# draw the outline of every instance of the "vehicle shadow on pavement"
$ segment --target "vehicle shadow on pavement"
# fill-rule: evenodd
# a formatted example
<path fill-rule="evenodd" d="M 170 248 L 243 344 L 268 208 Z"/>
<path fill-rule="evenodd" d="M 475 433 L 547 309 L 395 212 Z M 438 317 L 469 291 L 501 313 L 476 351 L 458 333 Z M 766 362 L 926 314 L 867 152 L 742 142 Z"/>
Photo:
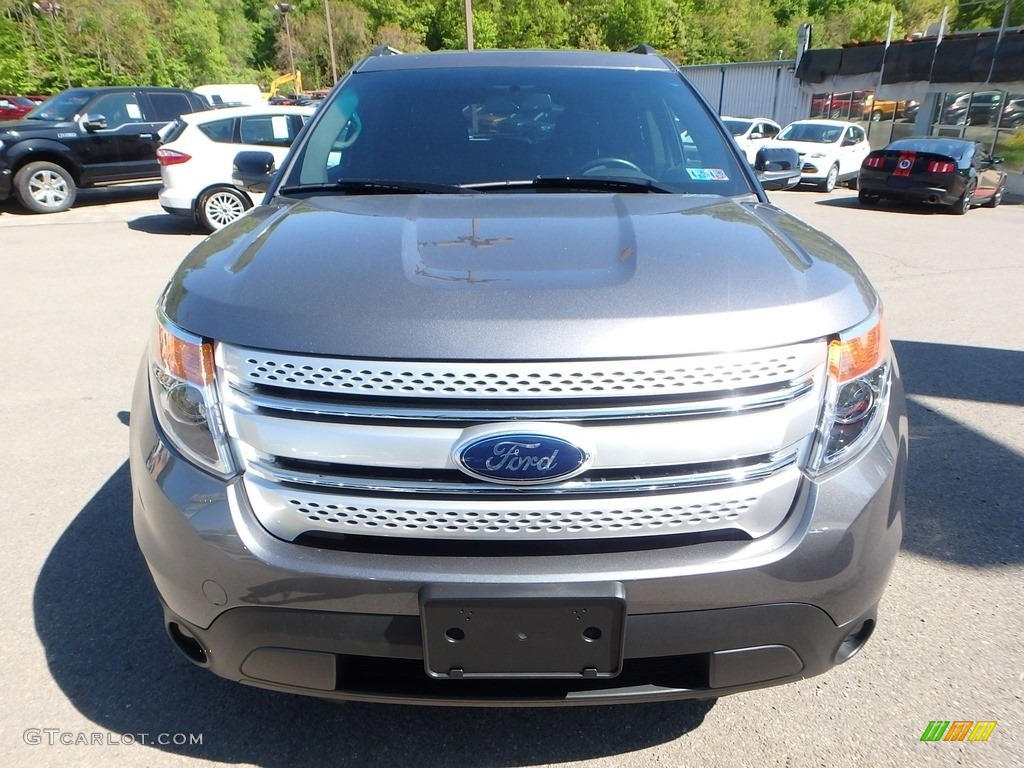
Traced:
<path fill-rule="evenodd" d="M 927 216 L 934 215 L 950 215 L 948 206 L 934 205 L 889 199 L 883 201 L 876 205 L 867 206 L 860 204 L 856 196 L 824 197 L 820 200 L 816 201 L 816 205 L 839 208 L 858 209 L 867 212 L 877 212 L 877 211 Z M 967 215 L 977 216 L 981 212 L 992 214 L 993 210 L 980 206 L 971 209 Z M 1016 205 L 1020 199 L 1007 196 L 1000 205 Z"/>
<path fill-rule="evenodd" d="M 160 235 L 205 234 L 194 221 L 186 217 L 167 214 L 156 214 L 138 217 L 128 222 L 128 226 L 130 230 L 151 234 Z"/>
<path fill-rule="evenodd" d="M 930 407 L 923 398 L 942 398 L 950 402 L 945 414 L 961 405 L 955 401 L 1024 407 L 1020 373 L 1024 368 L 1024 352 L 899 340 L 894 345 L 908 396 L 910 428 L 910 453 L 903 549 L 918 555 L 972 567 L 993 567 L 1024 564 L 1024 525 L 1019 507 L 1024 496 L 1024 456 Z"/>
<path fill-rule="evenodd" d="M 672 741 L 699 727 L 715 701 L 653 703 L 626 706 L 547 709 L 472 709 L 338 703 L 260 690 L 220 679 L 181 658 L 164 632 L 158 601 L 132 531 L 130 476 L 126 461 L 84 507 L 53 547 L 39 575 L 34 594 L 35 623 L 53 678 L 72 704 L 88 719 L 111 732 L 115 743 L 131 734 L 136 744 L 147 743 L 159 750 L 208 760 L 285 768 L 331 765 L 388 766 L 478 766 L 484 768 L 568 762 L 624 754 Z M 159 734 L 186 744 L 155 744 Z M 201 744 L 189 743 L 199 734 Z"/>

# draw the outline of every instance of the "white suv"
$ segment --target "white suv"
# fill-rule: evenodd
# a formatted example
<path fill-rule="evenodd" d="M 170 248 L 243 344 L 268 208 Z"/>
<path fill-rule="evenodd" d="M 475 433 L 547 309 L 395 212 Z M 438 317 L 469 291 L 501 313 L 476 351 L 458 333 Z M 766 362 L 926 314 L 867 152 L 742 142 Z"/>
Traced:
<path fill-rule="evenodd" d="M 871 150 L 865 130 L 854 123 L 834 120 L 812 120 L 794 121 L 782 129 L 770 146 L 796 148 L 801 160 L 801 183 L 813 183 L 820 191 L 831 192 L 838 183 L 847 182 L 851 189 L 855 188 L 861 164 Z"/>
<path fill-rule="evenodd" d="M 298 132 L 314 111 L 315 107 L 272 106 L 263 105 L 222 109 L 185 115 L 167 127 L 161 134 L 163 143 L 157 152 L 163 184 L 159 194 L 160 205 L 169 213 L 192 218 L 208 232 L 218 230 L 238 218 L 254 204 L 249 195 L 231 183 L 234 157 L 241 150 L 270 151 L 279 164 L 283 161 Z"/>

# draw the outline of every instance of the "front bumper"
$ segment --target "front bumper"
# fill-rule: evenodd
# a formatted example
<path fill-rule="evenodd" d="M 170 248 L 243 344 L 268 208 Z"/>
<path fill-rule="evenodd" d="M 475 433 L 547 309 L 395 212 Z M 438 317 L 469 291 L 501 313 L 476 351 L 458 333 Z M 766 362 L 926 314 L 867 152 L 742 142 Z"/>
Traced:
<path fill-rule="evenodd" d="M 899 381 L 895 381 L 887 425 L 874 445 L 843 469 L 817 482 L 806 480 L 784 525 L 757 541 L 720 541 L 583 555 L 446 557 L 352 552 L 301 546 L 274 538 L 255 522 L 238 482 L 225 483 L 194 468 L 163 441 L 153 421 L 145 377 L 140 377 L 133 406 L 131 456 L 136 535 L 165 608 L 165 625 L 176 644 L 193 661 L 226 678 L 262 687 L 330 698 L 436 704 L 525 706 L 713 697 L 816 675 L 851 656 L 869 635 L 901 541 L 907 427 Z M 464 680 L 431 678 L 425 671 L 421 603 L 424 592 L 439 585 L 456 594 L 491 590 L 497 598 L 528 592 L 584 589 L 612 583 L 626 595 L 621 673 L 605 678 Z"/>

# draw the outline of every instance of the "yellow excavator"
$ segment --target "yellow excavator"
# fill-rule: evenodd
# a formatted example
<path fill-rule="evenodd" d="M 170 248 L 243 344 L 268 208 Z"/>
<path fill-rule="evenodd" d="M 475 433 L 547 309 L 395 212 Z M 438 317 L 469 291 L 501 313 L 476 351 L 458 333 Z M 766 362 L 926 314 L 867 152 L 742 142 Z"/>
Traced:
<path fill-rule="evenodd" d="M 291 83 L 295 83 L 291 91 L 297 96 L 301 97 L 303 93 L 301 74 L 298 70 L 293 73 L 287 73 L 276 78 L 271 82 L 269 90 L 265 95 L 265 98 L 269 99 L 274 97 L 282 86 Z"/>

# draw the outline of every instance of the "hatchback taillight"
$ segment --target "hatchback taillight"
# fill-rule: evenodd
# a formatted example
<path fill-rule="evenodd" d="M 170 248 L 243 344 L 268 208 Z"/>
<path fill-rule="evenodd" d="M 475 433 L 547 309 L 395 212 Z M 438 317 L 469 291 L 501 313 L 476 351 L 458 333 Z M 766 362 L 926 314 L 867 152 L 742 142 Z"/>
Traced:
<path fill-rule="evenodd" d="M 927 168 L 927 172 L 931 174 L 949 174 L 955 172 L 955 167 L 954 163 L 947 161 L 929 161 Z"/>
<path fill-rule="evenodd" d="M 880 169 L 884 167 L 885 163 L 885 158 L 882 156 L 870 156 L 865 159 L 863 165 L 864 167 L 874 169 Z"/>
<path fill-rule="evenodd" d="M 191 155 L 178 151 L 165 148 L 158 148 L 156 154 L 159 165 L 165 166 L 183 163 L 192 159 Z"/>

